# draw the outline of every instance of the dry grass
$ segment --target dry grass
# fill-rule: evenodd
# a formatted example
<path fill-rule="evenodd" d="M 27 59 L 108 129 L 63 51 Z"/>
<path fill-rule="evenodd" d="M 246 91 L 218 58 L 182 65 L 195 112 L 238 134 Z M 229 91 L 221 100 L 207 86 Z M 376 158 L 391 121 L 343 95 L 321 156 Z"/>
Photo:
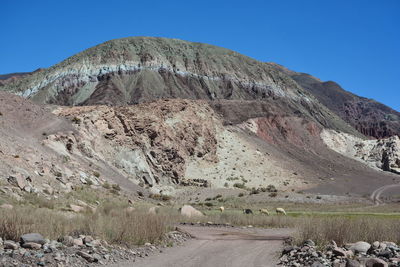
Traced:
<path fill-rule="evenodd" d="M 400 235 L 399 220 L 395 218 L 374 217 L 368 216 L 353 217 L 345 216 L 337 216 L 311 217 L 310 216 L 297 218 L 296 228 L 298 229 L 296 239 L 298 243 L 308 239 L 312 240 L 321 246 L 325 245 L 332 240 L 336 241 L 340 245 L 360 241 L 372 242 L 377 241 L 390 241 L 400 243 Z"/>
<path fill-rule="evenodd" d="M 144 244 L 146 242 L 157 243 L 169 229 L 173 223 L 180 220 L 172 214 L 165 214 L 165 213 L 153 215 L 140 210 L 133 212 L 128 212 L 123 209 L 117 208 L 112 209 L 106 206 L 99 207 L 95 213 L 75 214 L 67 214 L 45 208 L 16 207 L 12 210 L 0 210 L 0 235 L 3 239 L 18 240 L 22 234 L 33 232 L 38 232 L 51 239 L 57 239 L 63 236 L 68 235 L 76 236 L 80 234 L 91 235 L 105 240 L 111 243 L 124 245 L 128 246 Z"/>

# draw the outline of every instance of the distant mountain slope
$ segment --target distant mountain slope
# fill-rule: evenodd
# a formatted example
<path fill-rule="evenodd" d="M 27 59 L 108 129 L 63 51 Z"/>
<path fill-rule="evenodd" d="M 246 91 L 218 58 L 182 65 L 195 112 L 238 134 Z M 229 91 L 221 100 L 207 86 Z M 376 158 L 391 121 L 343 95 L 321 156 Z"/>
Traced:
<path fill-rule="evenodd" d="M 323 82 L 307 74 L 301 73 L 296 73 L 291 76 L 298 84 L 311 93 L 323 104 L 338 115 L 364 135 L 379 138 L 389 137 L 395 135 L 400 135 L 400 113 L 383 104 L 371 99 L 360 97 L 342 89 L 337 83 L 331 81 Z"/>

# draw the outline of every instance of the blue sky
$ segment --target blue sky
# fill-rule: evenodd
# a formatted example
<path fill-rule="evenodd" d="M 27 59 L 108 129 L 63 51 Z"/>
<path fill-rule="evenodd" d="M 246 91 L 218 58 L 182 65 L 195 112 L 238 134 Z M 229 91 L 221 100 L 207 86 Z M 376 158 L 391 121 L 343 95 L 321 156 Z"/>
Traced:
<path fill-rule="evenodd" d="M 0 4 L 1 10 L 0 21 L 1 29 L 0 50 L 0 73 L 31 71 L 41 67 L 48 67 L 82 50 L 111 39 L 132 36 L 155 36 L 176 38 L 213 44 L 231 49 L 259 60 L 278 63 L 296 71 L 309 73 L 323 80 L 334 80 L 346 89 L 359 95 L 378 100 L 400 111 L 400 0 L 311 0 L 217 1 L 179 1 L 91 0 L 50 1 L 42 0 L 32 1 L 2 0 Z"/>

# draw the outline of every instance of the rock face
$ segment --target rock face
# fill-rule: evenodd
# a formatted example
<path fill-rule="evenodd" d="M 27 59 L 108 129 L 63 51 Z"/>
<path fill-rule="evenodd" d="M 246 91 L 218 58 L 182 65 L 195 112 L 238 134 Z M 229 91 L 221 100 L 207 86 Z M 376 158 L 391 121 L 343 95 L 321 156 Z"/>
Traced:
<path fill-rule="evenodd" d="M 389 138 L 376 140 L 364 140 L 345 133 L 340 133 L 336 131 L 324 129 L 321 133 L 321 137 L 328 147 L 335 151 L 344 155 L 363 162 L 373 168 L 377 168 L 382 170 L 400 174 L 400 139 L 397 135 Z"/>

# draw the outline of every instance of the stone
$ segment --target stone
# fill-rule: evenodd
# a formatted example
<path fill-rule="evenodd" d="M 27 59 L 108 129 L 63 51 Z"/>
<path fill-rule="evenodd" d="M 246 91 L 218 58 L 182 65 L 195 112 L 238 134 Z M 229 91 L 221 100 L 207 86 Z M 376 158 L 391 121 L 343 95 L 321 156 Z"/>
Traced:
<path fill-rule="evenodd" d="M 85 211 L 85 208 L 81 206 L 73 204 L 70 204 L 70 207 L 71 211 L 78 213 Z"/>
<path fill-rule="evenodd" d="M 387 263 L 381 259 L 377 258 L 372 258 L 370 259 L 369 259 L 365 262 L 365 266 L 368 267 L 388 267 L 388 263 Z"/>
<path fill-rule="evenodd" d="M 49 195 L 53 195 L 54 191 L 52 187 L 51 186 L 47 184 L 43 184 L 43 192 Z"/>
<path fill-rule="evenodd" d="M 325 265 L 319 262 L 315 262 L 310 266 L 313 267 L 325 267 Z"/>
<path fill-rule="evenodd" d="M 342 249 L 337 247 L 338 248 L 333 249 L 332 251 L 333 255 L 342 257 L 346 256 L 346 252 Z"/>
<path fill-rule="evenodd" d="M 359 241 L 352 245 L 349 249 L 353 251 L 355 253 L 367 253 L 371 246 L 369 243 L 363 241 Z"/>
<path fill-rule="evenodd" d="M 43 246 L 42 245 L 38 243 L 28 242 L 24 243 L 22 245 L 23 248 L 32 249 L 38 250 L 39 249 Z"/>
<path fill-rule="evenodd" d="M 83 239 L 84 244 L 90 243 L 94 240 L 93 237 L 89 236 L 85 236 Z"/>
<path fill-rule="evenodd" d="M 3 242 L 3 245 L 4 249 L 8 249 L 17 250 L 19 247 L 17 243 L 13 241 L 9 240 L 7 240 Z"/>
<path fill-rule="evenodd" d="M 181 209 L 181 215 L 188 217 L 198 217 L 205 216 L 201 212 L 189 205 L 184 205 Z"/>
<path fill-rule="evenodd" d="M 30 233 L 22 235 L 20 239 L 22 244 L 27 243 L 36 243 L 42 245 L 44 245 L 46 242 L 42 235 L 38 233 Z"/>
<path fill-rule="evenodd" d="M 86 260 L 91 263 L 96 261 L 96 259 L 91 255 L 87 253 L 82 251 L 78 251 L 76 254 L 79 256 L 80 256 Z"/>
<path fill-rule="evenodd" d="M 64 236 L 62 239 L 62 244 L 68 247 L 70 247 L 74 245 L 74 238 L 70 236 Z"/>
<path fill-rule="evenodd" d="M 7 178 L 8 182 L 15 186 L 16 186 L 23 190 L 26 185 L 26 182 L 22 175 L 23 174 L 15 174 L 17 175 L 10 176 Z"/>
<path fill-rule="evenodd" d="M 390 258 L 394 256 L 394 254 L 389 250 L 384 250 L 380 252 L 376 255 L 379 257 Z"/>
<path fill-rule="evenodd" d="M 380 242 L 378 241 L 376 241 L 372 243 L 372 248 L 377 249 L 379 248 L 380 244 Z"/>
<path fill-rule="evenodd" d="M 362 266 L 361 263 L 356 260 L 350 259 L 346 259 L 346 263 L 345 267 L 360 267 Z"/>
<path fill-rule="evenodd" d="M 314 247 L 315 246 L 315 242 L 313 242 L 313 241 L 309 239 L 310 240 L 306 240 L 303 244 L 305 246 Z"/>
<path fill-rule="evenodd" d="M 73 244 L 76 246 L 83 246 L 84 244 L 83 245 L 83 240 L 80 238 L 75 238 L 77 239 L 73 239 Z"/>
<path fill-rule="evenodd" d="M 284 248 L 282 252 L 282 255 L 284 255 L 288 254 L 295 249 L 294 248 L 293 246 L 287 246 L 285 247 Z"/>

